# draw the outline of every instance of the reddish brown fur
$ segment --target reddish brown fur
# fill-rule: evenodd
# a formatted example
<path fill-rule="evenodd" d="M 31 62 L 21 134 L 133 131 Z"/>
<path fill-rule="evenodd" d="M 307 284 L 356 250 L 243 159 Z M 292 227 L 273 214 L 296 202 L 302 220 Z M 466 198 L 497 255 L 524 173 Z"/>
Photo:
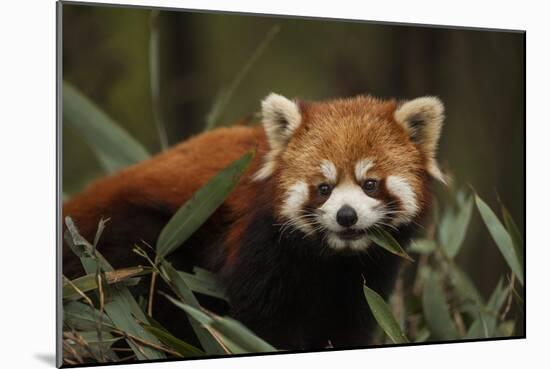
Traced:
<path fill-rule="evenodd" d="M 100 249 L 110 261 L 110 255 L 127 255 L 121 259 L 114 257 L 121 264 L 131 263 L 131 246 L 143 239 L 150 243 L 154 242 L 162 226 L 161 221 L 156 221 L 159 212 L 163 221 L 167 221 L 170 215 L 191 197 L 193 193 L 222 169 L 251 149 L 257 149 L 257 154 L 248 172 L 237 188 L 225 201 L 223 215 L 220 211 L 216 212 L 207 226 L 217 227 L 216 221 L 225 220 L 233 214 L 244 213 L 243 207 L 247 206 L 254 197 L 254 187 L 250 186 L 248 178 L 258 167 L 259 159 L 267 150 L 265 136 L 262 127 L 244 127 L 222 128 L 190 139 L 161 154 L 123 170 L 111 176 L 98 180 L 63 205 L 63 216 L 71 216 L 84 237 L 89 240 L 93 240 L 99 220 L 103 218 L 111 218 L 100 243 Z M 73 276 L 82 272 L 71 251 L 64 245 L 63 254 L 63 273 Z M 149 228 L 146 220 L 135 221 L 141 214 L 151 219 Z M 116 237 L 122 232 L 127 232 L 126 237 Z"/>

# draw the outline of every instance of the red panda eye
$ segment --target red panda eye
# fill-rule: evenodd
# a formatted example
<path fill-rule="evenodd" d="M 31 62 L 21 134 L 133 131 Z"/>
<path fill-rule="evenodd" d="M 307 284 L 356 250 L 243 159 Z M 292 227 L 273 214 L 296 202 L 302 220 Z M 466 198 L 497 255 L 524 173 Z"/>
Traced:
<path fill-rule="evenodd" d="M 374 194 L 378 189 L 378 181 L 374 179 L 367 179 L 363 184 L 363 190 L 368 194 Z"/>
<path fill-rule="evenodd" d="M 318 188 L 319 194 L 322 196 L 327 196 L 331 194 L 332 188 L 329 184 L 325 183 L 323 183 L 318 186 Z"/>

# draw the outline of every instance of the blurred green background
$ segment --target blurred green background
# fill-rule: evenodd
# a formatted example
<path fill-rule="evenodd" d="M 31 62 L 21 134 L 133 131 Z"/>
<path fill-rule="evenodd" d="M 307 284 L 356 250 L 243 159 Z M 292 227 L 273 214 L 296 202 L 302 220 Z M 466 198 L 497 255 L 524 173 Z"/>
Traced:
<path fill-rule="evenodd" d="M 63 78 L 78 88 L 154 154 L 162 149 L 155 123 L 150 68 L 151 40 L 156 38 L 158 67 L 159 103 L 157 114 L 161 114 L 170 146 L 204 130 L 208 114 L 223 89 L 230 86 L 235 77 L 252 58 L 259 45 L 265 46 L 241 81 L 228 105 L 219 116 L 219 124 L 229 124 L 259 110 L 259 101 L 271 91 L 303 99 L 321 99 L 366 93 L 381 97 L 412 98 L 424 95 L 438 95 L 446 105 L 447 114 L 438 157 L 446 171 L 452 174 L 456 186 L 471 186 L 494 208 L 498 208 L 497 193 L 508 208 L 524 234 L 524 160 L 524 33 L 513 32 L 435 28 L 323 20 L 172 11 L 157 12 L 145 9 L 66 4 L 63 8 Z M 468 234 L 458 260 L 487 297 L 500 276 L 508 270 L 502 257 L 495 247 L 484 247 L 492 241 L 478 215 L 474 213 Z M 94 179 L 105 175 L 94 154 L 78 134 L 63 125 L 63 192 L 69 196 L 81 190 Z M 279 31 L 267 42 L 266 37 L 277 26 Z"/>

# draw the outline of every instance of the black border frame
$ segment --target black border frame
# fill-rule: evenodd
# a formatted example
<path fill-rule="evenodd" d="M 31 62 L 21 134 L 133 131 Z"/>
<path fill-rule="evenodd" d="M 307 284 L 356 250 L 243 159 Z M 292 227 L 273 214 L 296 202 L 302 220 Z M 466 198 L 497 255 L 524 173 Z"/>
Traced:
<path fill-rule="evenodd" d="M 527 203 L 526 194 L 527 190 L 526 151 L 527 130 L 526 113 L 526 37 L 527 31 L 525 30 L 430 24 L 382 21 L 335 18 L 282 14 L 255 13 L 235 11 L 183 8 L 150 5 L 134 5 L 114 3 L 86 2 L 58 0 L 56 4 L 56 84 L 55 88 L 56 100 L 56 241 L 56 368 L 72 368 L 127 365 L 172 362 L 184 362 L 198 360 L 223 359 L 246 357 L 259 357 L 277 355 L 345 351 L 352 350 L 366 350 L 380 348 L 392 348 L 464 343 L 487 342 L 527 339 L 527 259 L 526 255 L 527 235 Z M 62 305 L 62 243 L 62 223 L 60 219 L 62 204 L 62 97 L 62 81 L 63 75 L 62 54 L 63 48 L 62 37 L 63 33 L 62 14 L 64 4 L 69 5 L 100 7 L 109 7 L 201 13 L 206 14 L 243 15 L 247 16 L 326 21 L 413 27 L 475 31 L 484 31 L 510 33 L 519 33 L 523 35 L 523 133 L 524 137 L 523 158 L 524 191 L 523 195 L 524 207 L 523 237 L 524 241 L 524 276 L 523 297 L 524 301 L 523 330 L 523 335 L 491 338 L 461 339 L 446 341 L 375 345 L 363 347 L 336 348 L 312 350 L 293 350 L 262 353 L 254 353 L 183 358 L 155 359 L 132 362 L 114 363 L 98 363 L 71 365 L 63 365 L 62 350 L 62 324 L 63 320 Z"/>

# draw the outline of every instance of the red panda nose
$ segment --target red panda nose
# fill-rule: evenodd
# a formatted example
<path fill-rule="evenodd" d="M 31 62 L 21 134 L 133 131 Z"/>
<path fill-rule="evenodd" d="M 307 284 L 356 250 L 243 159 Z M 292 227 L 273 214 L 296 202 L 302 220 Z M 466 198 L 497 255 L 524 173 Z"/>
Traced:
<path fill-rule="evenodd" d="M 344 227 L 350 227 L 356 223 L 358 219 L 356 211 L 351 207 L 347 205 L 343 205 L 338 211 L 336 215 L 337 223 Z"/>

